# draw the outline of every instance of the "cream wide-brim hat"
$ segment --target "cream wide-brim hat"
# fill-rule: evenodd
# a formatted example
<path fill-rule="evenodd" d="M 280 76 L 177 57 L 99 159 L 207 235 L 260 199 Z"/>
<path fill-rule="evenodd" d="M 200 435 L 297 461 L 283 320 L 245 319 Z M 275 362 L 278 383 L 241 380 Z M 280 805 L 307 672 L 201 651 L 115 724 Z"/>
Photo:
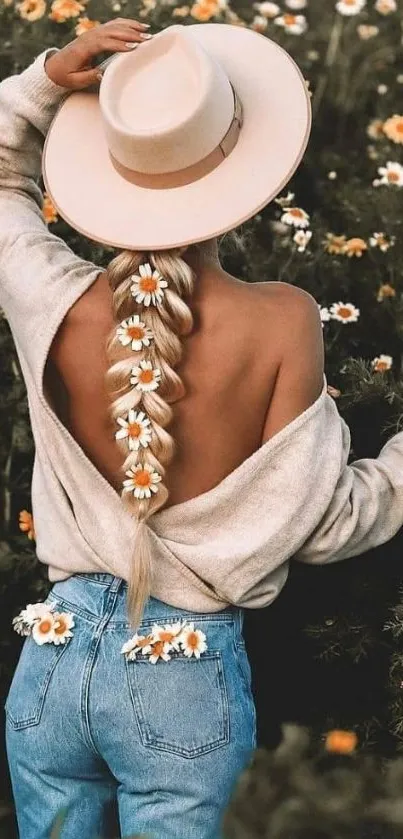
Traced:
<path fill-rule="evenodd" d="M 271 39 L 244 27 L 216 23 L 168 27 L 130 53 L 116 53 L 105 71 L 98 92 L 76 91 L 67 96 L 55 116 L 46 138 L 42 161 L 44 185 L 58 213 L 68 224 L 91 240 L 120 249 L 153 250 L 167 249 L 211 239 L 247 221 L 280 193 L 297 169 L 308 143 L 312 119 L 310 98 L 303 75 L 291 56 Z M 230 154 L 199 177 L 190 167 L 190 177 L 166 183 L 153 173 L 163 172 L 165 159 L 168 174 L 204 156 L 222 137 L 222 125 L 229 126 L 227 87 L 236 93 L 242 106 L 242 126 Z M 186 48 L 194 43 L 197 56 L 195 67 L 190 67 Z M 136 109 L 127 136 L 124 122 L 133 103 Z M 137 172 L 135 179 L 128 177 L 128 160 Z M 170 118 L 173 124 L 171 134 L 165 127 Z M 119 83 L 123 92 L 119 101 Z"/>

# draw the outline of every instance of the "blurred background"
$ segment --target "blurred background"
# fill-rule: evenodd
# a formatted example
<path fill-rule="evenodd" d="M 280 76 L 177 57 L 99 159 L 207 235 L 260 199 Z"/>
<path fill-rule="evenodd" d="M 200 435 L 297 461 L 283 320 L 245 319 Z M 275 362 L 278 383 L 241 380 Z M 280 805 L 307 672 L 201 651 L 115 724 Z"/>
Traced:
<path fill-rule="evenodd" d="M 173 0 L 0 0 L 0 79 L 23 70 L 46 46 L 63 46 L 88 29 L 115 17 L 133 17 L 150 23 L 152 32 L 175 23 L 216 22 L 251 28 L 281 44 L 299 64 L 311 96 L 314 124 L 304 160 L 282 194 L 243 228 L 238 249 L 224 245 L 224 268 L 250 282 L 277 280 L 298 285 L 312 294 L 320 307 L 326 353 L 326 372 L 330 393 L 352 432 L 352 459 L 376 456 L 389 435 L 403 428 L 402 350 L 403 346 L 403 36 L 402 0 L 288 0 L 254 3 L 243 0 L 199 0 L 187 6 Z M 360 748 L 386 758 L 403 751 L 403 542 L 401 535 L 369 554 L 319 569 L 293 563 L 288 583 L 276 602 L 266 609 L 245 613 L 245 636 L 252 669 L 261 746 L 278 745 L 282 722 L 304 724 L 318 744 L 330 729 L 344 728 L 356 733 Z M 28 603 L 43 599 L 50 587 L 45 569 L 36 558 L 30 491 L 34 452 L 25 387 L 6 316 L 0 311 L 0 690 L 3 705 L 23 641 L 12 629 L 12 618 Z M 106 266 L 114 249 L 99 247 L 80 236 L 58 217 L 43 187 L 45 223 L 81 255 Z M 14 815 L 4 745 L 1 750 L 0 839 L 15 839 Z"/>

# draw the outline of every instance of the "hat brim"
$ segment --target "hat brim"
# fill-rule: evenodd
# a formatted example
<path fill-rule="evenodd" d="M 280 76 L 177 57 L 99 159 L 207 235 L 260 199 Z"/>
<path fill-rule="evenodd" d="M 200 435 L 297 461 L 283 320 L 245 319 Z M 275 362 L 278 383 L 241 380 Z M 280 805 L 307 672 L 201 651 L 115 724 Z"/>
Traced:
<path fill-rule="evenodd" d="M 224 24 L 197 24 L 189 26 L 191 33 L 209 53 L 223 66 L 243 105 L 244 120 L 237 144 L 229 155 L 217 168 L 193 183 L 164 189 L 147 188 L 128 182 L 117 172 L 110 159 L 102 123 L 97 93 L 77 91 L 68 96 L 57 113 L 48 132 L 42 158 L 42 171 L 45 187 L 58 213 L 75 229 L 94 241 L 120 249 L 161 250 L 211 239 L 245 222 L 277 196 L 293 175 L 301 160 L 308 142 L 312 121 L 310 97 L 301 71 L 287 52 L 275 42 L 247 28 Z"/>

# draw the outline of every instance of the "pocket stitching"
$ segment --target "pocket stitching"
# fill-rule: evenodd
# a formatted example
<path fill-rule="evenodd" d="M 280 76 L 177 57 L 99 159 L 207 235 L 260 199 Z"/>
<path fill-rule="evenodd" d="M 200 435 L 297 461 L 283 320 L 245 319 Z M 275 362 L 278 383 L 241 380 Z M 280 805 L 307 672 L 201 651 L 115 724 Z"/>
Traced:
<path fill-rule="evenodd" d="M 222 715 L 222 736 L 204 745 L 189 749 L 183 748 L 176 744 L 163 743 L 151 737 L 143 708 L 133 689 L 132 679 L 130 675 L 129 667 L 145 665 L 155 667 L 169 666 L 171 661 L 153 665 L 147 660 L 140 659 L 130 662 L 125 658 L 126 671 L 130 694 L 135 713 L 140 738 L 144 746 L 153 749 L 179 755 L 186 758 L 191 758 L 208 753 L 229 743 L 229 713 L 228 696 L 222 659 L 221 650 L 211 650 L 207 653 L 203 654 L 200 660 L 188 659 L 187 664 L 191 666 L 197 666 L 204 659 L 215 660 L 217 665 L 217 676 L 219 684 L 219 694 L 221 699 Z"/>
<path fill-rule="evenodd" d="M 4 709 L 12 727 L 15 730 L 19 730 L 39 724 L 41 718 L 45 700 L 53 672 L 63 653 L 67 648 L 70 642 L 68 641 L 63 645 L 61 644 L 56 646 L 53 657 L 45 674 L 36 703 L 36 713 L 28 717 L 14 717 L 10 708 L 11 703 L 8 696 L 4 705 Z"/>
<path fill-rule="evenodd" d="M 242 645 L 233 640 L 234 650 L 233 650 L 237 666 L 243 682 L 245 690 L 253 709 L 254 727 L 254 741 L 256 747 L 257 737 L 257 715 L 256 706 L 253 694 L 252 685 L 250 684 L 245 672 L 242 664 L 238 657 L 238 651 L 240 651 L 247 656 L 247 651 L 246 644 Z"/>

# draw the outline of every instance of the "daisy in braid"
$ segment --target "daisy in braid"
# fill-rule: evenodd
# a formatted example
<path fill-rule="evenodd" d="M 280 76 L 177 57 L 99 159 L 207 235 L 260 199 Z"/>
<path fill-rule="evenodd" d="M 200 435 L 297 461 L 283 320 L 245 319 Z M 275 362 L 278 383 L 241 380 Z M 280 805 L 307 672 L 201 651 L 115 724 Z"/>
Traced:
<path fill-rule="evenodd" d="M 175 441 L 166 429 L 173 416 L 171 405 L 185 394 L 182 381 L 174 369 L 180 360 L 182 352 L 181 338 L 190 333 L 193 327 L 193 318 L 190 309 L 183 298 L 192 294 L 194 283 L 193 271 L 181 257 L 184 248 L 175 250 L 144 253 L 124 250 L 110 262 L 107 271 L 108 282 L 113 292 L 113 311 L 117 325 L 108 337 L 106 351 L 110 366 L 106 374 L 106 386 L 111 400 L 110 411 L 117 428 L 115 439 L 124 456 L 122 467 L 122 502 L 135 512 L 138 522 L 134 543 L 130 578 L 128 582 L 128 617 L 135 629 L 139 626 L 145 603 L 150 593 L 151 577 L 151 561 L 146 520 L 166 502 L 168 494 L 164 481 L 165 469 L 172 459 L 175 449 Z M 122 346 L 126 351 L 122 356 Z"/>

